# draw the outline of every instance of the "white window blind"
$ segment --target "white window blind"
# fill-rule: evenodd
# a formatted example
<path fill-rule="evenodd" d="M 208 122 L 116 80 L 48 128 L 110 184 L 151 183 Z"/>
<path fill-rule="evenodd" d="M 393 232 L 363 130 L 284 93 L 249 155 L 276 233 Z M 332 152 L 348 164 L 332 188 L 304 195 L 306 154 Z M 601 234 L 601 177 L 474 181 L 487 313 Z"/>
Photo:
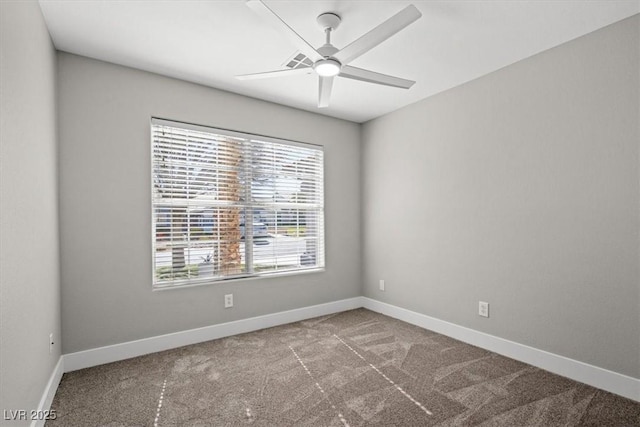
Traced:
<path fill-rule="evenodd" d="M 152 142 L 153 282 L 155 288 L 203 283 L 226 279 L 324 268 L 323 152 L 321 147 L 212 128 L 152 119 L 151 128 Z"/>

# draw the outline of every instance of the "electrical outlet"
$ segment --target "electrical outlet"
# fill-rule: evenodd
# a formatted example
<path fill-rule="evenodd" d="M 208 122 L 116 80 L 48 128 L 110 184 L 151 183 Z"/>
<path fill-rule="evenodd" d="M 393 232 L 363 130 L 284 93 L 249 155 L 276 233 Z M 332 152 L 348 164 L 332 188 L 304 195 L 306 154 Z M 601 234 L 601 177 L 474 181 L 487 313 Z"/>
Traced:
<path fill-rule="evenodd" d="M 229 308 L 233 307 L 233 294 L 226 294 L 224 297 L 224 306 L 225 308 Z"/>
<path fill-rule="evenodd" d="M 54 342 L 53 337 L 53 333 L 50 333 L 49 336 L 49 353 L 52 354 L 53 350 Z"/>
<path fill-rule="evenodd" d="M 479 305 L 478 312 L 479 316 L 486 317 L 488 318 L 489 316 L 489 303 L 487 302 L 479 301 Z"/>
<path fill-rule="evenodd" d="M 379 288 L 381 291 L 385 291 L 385 281 L 382 279 L 380 279 L 379 282 Z"/>

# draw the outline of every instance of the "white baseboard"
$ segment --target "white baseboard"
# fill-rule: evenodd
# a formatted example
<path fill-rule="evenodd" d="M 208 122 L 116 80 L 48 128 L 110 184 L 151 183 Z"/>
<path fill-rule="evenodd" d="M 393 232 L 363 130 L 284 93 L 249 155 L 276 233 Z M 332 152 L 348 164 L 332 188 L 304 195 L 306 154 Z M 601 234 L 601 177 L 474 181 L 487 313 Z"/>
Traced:
<path fill-rule="evenodd" d="M 529 364 L 554 373 L 640 402 L 640 380 L 562 356 L 494 336 L 366 297 L 356 297 L 348 299 L 281 312 L 184 331 L 63 355 L 64 362 L 60 361 L 49 383 L 41 404 L 41 408 L 48 409 L 62 374 L 62 369 L 67 372 L 179 347 L 244 333 L 362 307 L 415 325 Z"/>
<path fill-rule="evenodd" d="M 38 415 L 50 410 L 53 400 L 64 371 L 64 356 L 60 356 L 56 365 L 49 379 L 39 403 L 37 410 Z M 31 423 L 31 427 L 42 427 L 46 424 L 44 419 L 42 420 L 33 420 Z"/>
<path fill-rule="evenodd" d="M 362 296 L 353 298 L 291 310 L 245 319 L 143 339 L 68 354 L 64 354 L 64 363 L 65 373 L 81 369 L 161 351 L 262 329 L 362 307 Z"/>
<path fill-rule="evenodd" d="M 565 377 L 617 394 L 636 401 L 640 401 L 640 379 L 634 378 L 568 358 L 471 329 L 366 297 L 362 297 L 364 308 L 389 316 L 470 344 L 540 368 Z"/>

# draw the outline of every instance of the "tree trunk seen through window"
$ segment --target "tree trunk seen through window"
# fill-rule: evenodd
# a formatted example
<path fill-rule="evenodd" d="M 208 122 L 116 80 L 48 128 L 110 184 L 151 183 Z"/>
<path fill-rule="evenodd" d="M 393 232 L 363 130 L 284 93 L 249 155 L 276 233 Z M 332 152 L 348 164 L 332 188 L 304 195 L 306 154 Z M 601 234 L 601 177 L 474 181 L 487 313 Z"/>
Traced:
<path fill-rule="evenodd" d="M 220 242 L 220 266 L 223 274 L 228 275 L 242 272 L 241 262 L 240 241 L 241 237 L 240 224 L 240 210 L 237 208 L 224 208 L 220 210 L 220 216 L 219 220 L 221 224 Z M 221 200 L 237 204 L 241 201 L 242 190 L 239 171 L 241 167 L 242 159 L 241 149 L 238 143 L 231 143 L 224 144 L 227 151 L 227 161 L 231 168 L 230 170 L 222 171 L 220 175 L 219 193 Z"/>

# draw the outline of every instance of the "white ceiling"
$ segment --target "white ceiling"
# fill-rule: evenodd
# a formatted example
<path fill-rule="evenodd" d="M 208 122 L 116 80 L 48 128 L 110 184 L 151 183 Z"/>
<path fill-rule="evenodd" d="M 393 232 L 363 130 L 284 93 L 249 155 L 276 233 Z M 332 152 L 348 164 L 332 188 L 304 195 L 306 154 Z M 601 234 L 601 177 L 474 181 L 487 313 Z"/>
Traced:
<path fill-rule="evenodd" d="M 340 49 L 412 2 L 423 13 L 422 18 L 374 49 L 353 61 L 350 65 L 417 81 L 409 91 L 341 78 L 334 82 L 330 108 L 317 109 L 317 76 L 313 74 L 264 80 L 238 81 L 235 75 L 280 69 L 296 51 L 289 41 L 251 11 L 242 0 L 223 1 L 96 1 L 40 0 L 40 4 L 55 46 L 60 50 L 177 78 L 302 109 L 358 122 L 366 121 L 461 84 L 640 12 L 640 0 L 560 0 L 372 1 L 296 1 L 264 0 L 267 4 L 304 38 L 317 47 L 324 43 L 324 36 L 314 20 L 321 13 L 330 11 L 342 16 L 342 23 L 333 35 L 332 42 Z"/>

